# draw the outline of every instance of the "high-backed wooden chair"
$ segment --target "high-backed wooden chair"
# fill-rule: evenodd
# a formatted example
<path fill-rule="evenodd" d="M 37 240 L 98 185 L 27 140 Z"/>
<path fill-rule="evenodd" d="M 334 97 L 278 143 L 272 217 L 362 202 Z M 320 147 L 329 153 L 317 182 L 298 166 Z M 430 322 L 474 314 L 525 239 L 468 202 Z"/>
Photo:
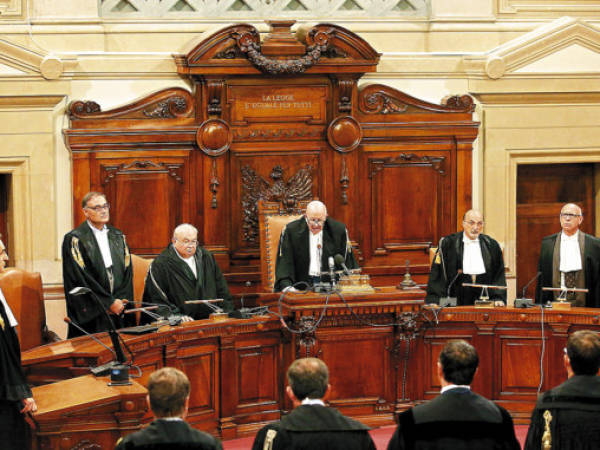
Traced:
<path fill-rule="evenodd" d="M 283 229 L 286 224 L 303 216 L 303 214 L 309 201 L 302 201 L 298 202 L 296 207 L 290 209 L 282 207 L 280 203 L 259 201 L 258 205 L 259 227 L 260 238 L 261 282 L 264 290 L 272 293 L 275 281 L 275 266 L 280 236 Z"/>
<path fill-rule="evenodd" d="M 46 319 L 41 276 L 39 272 L 29 272 L 16 268 L 7 268 L 0 273 L 0 287 L 18 323 L 17 331 L 22 352 L 56 339 L 49 334 L 54 334 L 46 330 Z"/>
<path fill-rule="evenodd" d="M 131 255 L 131 260 L 133 272 L 133 286 L 134 304 L 136 308 L 141 306 L 145 284 L 145 279 L 152 260 L 144 258 L 134 254 Z M 136 312 L 136 323 L 139 324 L 141 312 Z"/>

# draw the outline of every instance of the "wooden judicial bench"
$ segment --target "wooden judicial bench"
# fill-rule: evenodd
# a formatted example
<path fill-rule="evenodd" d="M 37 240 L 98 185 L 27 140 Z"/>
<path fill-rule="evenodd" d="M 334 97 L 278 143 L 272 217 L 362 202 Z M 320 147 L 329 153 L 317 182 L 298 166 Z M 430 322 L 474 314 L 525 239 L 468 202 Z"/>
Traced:
<path fill-rule="evenodd" d="M 504 308 L 478 309 L 471 307 L 446 308 L 437 314 L 423 307 L 423 291 L 380 288 L 374 294 L 338 296 L 264 294 L 260 300 L 274 312 L 281 313 L 286 325 L 274 314 L 246 319 L 231 319 L 221 322 L 202 320 L 164 328 L 152 334 L 125 337 L 143 374 L 128 387 L 106 387 L 107 379 L 90 376 L 88 367 L 109 361 L 113 354 L 86 336 L 29 350 L 23 353 L 23 363 L 30 381 L 35 384 L 34 395 L 41 406 L 35 418 L 38 425 L 35 448 L 76 448 L 84 442 L 91 448 L 110 448 L 119 436 L 126 435 L 151 420 L 144 401 L 146 378 L 152 371 L 164 366 L 175 366 L 186 372 L 192 383 L 189 420 L 194 426 L 226 439 L 252 434 L 266 423 L 277 419 L 292 407 L 284 395 L 286 367 L 296 358 L 310 355 L 322 358 L 330 367 L 332 391 L 329 403 L 343 412 L 373 426 L 393 424 L 395 413 L 437 396 L 440 389 L 435 366 L 441 347 L 450 339 L 466 339 L 475 345 L 480 355 L 480 366 L 473 385 L 474 390 L 506 407 L 518 423 L 526 423 L 535 402 L 540 381 L 540 359 L 542 347 L 542 312 L 539 308 L 525 309 Z M 568 311 L 543 310 L 544 347 L 542 392 L 564 381 L 566 374 L 562 364 L 562 351 L 569 333 L 579 329 L 599 329 L 600 311 L 581 308 Z M 107 334 L 98 334 L 109 345 Z"/>

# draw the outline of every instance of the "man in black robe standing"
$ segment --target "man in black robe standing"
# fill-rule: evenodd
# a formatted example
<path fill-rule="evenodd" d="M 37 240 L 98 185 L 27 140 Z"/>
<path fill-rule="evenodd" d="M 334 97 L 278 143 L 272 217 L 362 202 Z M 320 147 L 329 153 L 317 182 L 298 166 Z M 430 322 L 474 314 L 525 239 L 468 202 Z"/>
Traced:
<path fill-rule="evenodd" d="M 20 346 L 15 328 L 18 324 L 1 290 L 0 291 L 0 416 L 0 447 L 4 450 L 21 450 L 28 448 L 27 441 L 27 424 L 24 419 L 24 414 L 29 414 L 37 410 L 37 406 L 33 398 L 32 393 L 22 369 Z M 4 270 L 8 257 L 4 245 L 0 239 L 0 272 Z"/>
<path fill-rule="evenodd" d="M 294 408 L 292 412 L 285 416 L 278 422 L 270 424 L 262 428 L 255 437 L 252 450 L 273 450 L 296 449 L 327 450 L 375 450 L 374 442 L 368 432 L 369 427 L 359 422 L 344 416 L 336 409 L 325 406 L 324 401 L 331 391 L 328 369 L 324 362 L 316 358 L 304 358 L 293 361 L 287 372 L 288 385 L 285 392 L 292 402 Z"/>
<path fill-rule="evenodd" d="M 475 348 L 464 340 L 454 340 L 448 342 L 441 351 L 437 366 L 438 375 L 442 388 L 439 396 L 427 403 L 419 405 L 400 414 L 398 420 L 399 424 L 388 446 L 388 450 L 422 449 L 451 450 L 457 449 L 470 450 L 520 450 L 520 445 L 516 437 L 511 416 L 506 410 L 493 402 L 471 391 L 470 386 L 478 366 L 479 359 Z"/>
<path fill-rule="evenodd" d="M 561 232 L 542 238 L 538 269 L 541 273 L 536 292 L 536 303 L 554 301 L 560 292 L 542 291 L 541 287 L 552 287 L 583 288 L 588 289 L 587 293 L 580 292 L 567 294 L 567 299 L 573 306 L 600 307 L 600 239 L 582 232 L 579 228 L 583 220 L 581 207 L 571 203 L 563 206 L 560 213 Z"/>
<path fill-rule="evenodd" d="M 206 319 L 212 311 L 206 304 L 184 304 L 190 300 L 224 299 L 215 305 L 227 312 L 233 311 L 233 302 L 225 279 L 212 253 L 198 245 L 198 230 L 190 224 L 181 224 L 174 229 L 172 242 L 152 263 L 146 277 L 143 302 L 153 304 L 164 304 L 167 308 L 159 312 L 164 315 L 178 314 L 196 319 Z"/>
<path fill-rule="evenodd" d="M 463 217 L 463 232 L 456 233 L 443 237 L 440 243 L 432 265 L 427 287 L 426 303 L 439 303 L 440 297 L 457 297 L 457 305 L 473 305 L 475 300 L 479 299 L 483 289 L 463 286 L 463 283 L 483 284 L 506 287 L 505 269 L 501 247 L 496 240 L 482 233 L 484 223 L 482 214 L 476 210 L 468 210 Z M 506 290 L 494 289 L 489 289 L 489 299 L 497 302 L 506 303 Z"/>
<path fill-rule="evenodd" d="M 139 431 L 128 435 L 117 442 L 115 450 L 142 450 L 177 449 L 220 450 L 222 447 L 220 442 L 209 434 L 202 432 L 191 427 L 185 420 L 188 411 L 190 391 L 190 383 L 188 377 L 180 370 L 170 367 L 165 367 L 152 373 L 148 380 L 148 389 L 147 402 L 156 419 L 145 428 Z"/>
<path fill-rule="evenodd" d="M 282 233 L 280 239 L 276 263 L 274 291 L 281 291 L 300 282 L 304 282 L 311 286 L 320 279 L 320 274 L 329 270 L 328 259 L 337 255 L 343 256 L 347 269 L 358 269 L 358 264 L 353 254 L 347 230 L 344 224 L 328 217 L 326 206 L 321 202 L 316 200 L 308 203 L 304 216 L 287 224 Z M 337 271 L 343 267 L 335 267 Z"/>
<path fill-rule="evenodd" d="M 110 218 L 109 205 L 104 194 L 97 192 L 90 192 L 82 199 L 82 206 L 86 221 L 65 235 L 62 246 L 63 270 L 63 280 L 69 318 L 90 333 L 106 331 L 110 329 L 107 315 L 102 309 L 107 310 L 116 328 L 120 328 L 123 324 L 121 316 L 125 307 L 125 301 L 133 301 L 133 292 L 131 259 L 125 236 L 121 231 L 107 224 Z M 77 296 L 70 294 L 71 290 L 76 287 L 90 288 L 91 293 Z M 71 338 L 84 334 L 69 323 L 68 337 Z"/>
<path fill-rule="evenodd" d="M 568 375 L 567 381 L 543 394 L 539 399 L 533 412 L 525 444 L 525 450 L 538 450 L 544 448 L 541 441 L 549 439 L 552 449 L 568 450 L 575 449 L 600 449 L 600 378 L 598 374 L 600 367 L 600 338 L 596 332 L 585 330 L 573 332 L 568 339 L 563 361 Z M 549 433 L 544 436 L 547 429 Z"/>

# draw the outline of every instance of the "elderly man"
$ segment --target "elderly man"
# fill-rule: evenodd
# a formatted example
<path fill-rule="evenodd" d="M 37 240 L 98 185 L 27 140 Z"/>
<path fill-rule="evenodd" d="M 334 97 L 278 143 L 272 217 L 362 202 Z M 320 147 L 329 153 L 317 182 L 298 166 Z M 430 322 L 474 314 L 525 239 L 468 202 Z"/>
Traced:
<path fill-rule="evenodd" d="M 572 333 L 568 339 L 563 361 L 569 378 L 564 383 L 546 392 L 540 397 L 532 414 L 525 445 L 526 450 L 537 450 L 543 448 L 542 444 L 544 432 L 548 428 L 551 448 L 564 450 L 577 449 L 600 449 L 600 379 L 597 374 L 600 367 L 600 338 L 596 332 L 583 330 Z"/>
<path fill-rule="evenodd" d="M 274 291 L 280 291 L 299 282 L 304 282 L 311 285 L 319 280 L 322 272 L 328 271 L 329 267 L 328 262 L 329 257 L 342 256 L 348 269 L 359 268 L 353 254 L 347 230 L 344 224 L 328 217 L 326 207 L 321 201 L 312 201 L 307 206 L 304 217 L 289 223 L 284 229 L 281 235 L 276 263 L 276 279 L 274 287 Z M 339 271 L 342 267 L 336 267 Z"/>
<path fill-rule="evenodd" d="M 212 253 L 200 246 L 198 242 L 198 230 L 190 224 L 181 224 L 175 228 L 171 243 L 151 264 L 146 279 L 143 301 L 149 303 L 166 304 L 168 311 L 162 311 L 163 314 L 175 313 L 197 319 L 207 318 L 212 311 L 206 304 L 184 304 L 188 300 L 197 300 L 222 298 L 223 302 L 214 304 L 227 312 L 232 311 L 233 307 L 231 296 L 225 279 Z"/>
<path fill-rule="evenodd" d="M 152 373 L 148 380 L 148 389 L 147 402 L 155 417 L 154 421 L 146 428 L 120 439 L 117 443 L 116 450 L 166 449 L 184 449 L 215 450 L 221 449 L 221 443 L 210 435 L 193 428 L 184 421 L 188 411 L 190 391 L 190 382 L 186 375 L 178 369 L 166 367 Z"/>
<path fill-rule="evenodd" d="M 475 348 L 464 340 L 455 340 L 447 343 L 441 351 L 437 367 L 437 372 L 442 388 L 439 396 L 427 403 L 420 405 L 401 413 L 398 419 L 399 424 L 388 446 L 388 450 L 411 449 L 454 449 L 493 450 L 508 449 L 520 450 L 511 417 L 505 409 L 471 391 L 470 386 L 478 366 L 479 359 Z"/>
<path fill-rule="evenodd" d="M 574 306 L 600 307 L 600 239 L 578 230 L 583 220 L 581 208 L 574 204 L 570 203 L 563 206 L 560 213 L 561 232 L 543 238 L 541 246 L 538 268 L 541 274 L 536 293 L 536 302 L 554 301 L 560 292 L 542 291 L 540 287 L 569 288 L 583 288 L 588 289 L 587 294 L 582 292 L 576 293 L 571 291 L 567 296 L 567 300 Z"/>
<path fill-rule="evenodd" d="M 304 358 L 293 361 L 287 372 L 288 385 L 285 392 L 292 402 L 294 407 L 293 411 L 278 422 L 263 427 L 256 435 L 252 450 L 306 449 L 317 450 L 343 450 L 376 449 L 368 432 L 369 428 L 359 422 L 344 416 L 337 410 L 325 406 L 324 401 L 331 391 L 328 369 L 324 362 L 316 358 Z"/>
<path fill-rule="evenodd" d="M 439 303 L 440 297 L 457 297 L 457 305 L 472 305 L 481 293 L 481 288 L 465 287 L 461 283 L 473 283 L 500 286 L 506 286 L 505 270 L 501 248 L 497 241 L 482 232 L 484 224 L 483 215 L 477 210 L 472 209 L 466 212 L 463 218 L 463 232 L 456 233 L 442 238 L 432 265 L 427 287 L 426 303 Z M 490 300 L 506 303 L 506 290 L 499 290 L 489 289 Z"/>
<path fill-rule="evenodd" d="M 2 436 L 2 448 L 6 450 L 21 450 L 28 447 L 27 442 L 27 425 L 22 415 L 38 410 L 21 366 L 21 356 L 19 342 L 15 328 L 18 324 L 1 290 L 0 291 L 0 415 L 0 436 Z M 3 243 L 0 239 L 0 272 L 4 270 L 8 256 Z"/>
<path fill-rule="evenodd" d="M 126 301 L 133 300 L 132 270 L 130 253 L 125 236 L 121 231 L 107 224 L 110 218 L 109 205 L 104 194 L 97 192 L 89 192 L 83 197 L 82 206 L 86 221 L 65 235 L 62 246 L 63 272 L 64 287 L 67 304 L 67 315 L 90 334 L 108 330 L 111 326 L 108 322 L 108 318 L 102 308 L 108 311 L 115 326 L 119 328 L 123 325 L 121 317 Z M 76 287 L 85 287 L 91 289 L 92 293 L 77 296 L 71 295 L 70 291 Z M 69 324 L 68 337 L 71 338 L 84 334 Z M 101 302 L 100 306 L 94 298 L 94 296 Z"/>

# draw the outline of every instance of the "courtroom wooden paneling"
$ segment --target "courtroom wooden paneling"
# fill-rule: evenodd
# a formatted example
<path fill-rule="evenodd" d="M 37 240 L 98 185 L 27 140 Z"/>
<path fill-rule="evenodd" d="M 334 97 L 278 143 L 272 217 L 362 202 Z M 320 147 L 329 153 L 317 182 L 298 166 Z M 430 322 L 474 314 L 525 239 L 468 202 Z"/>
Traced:
<path fill-rule="evenodd" d="M 319 198 L 327 204 L 329 215 L 346 223 L 359 260 L 376 285 L 393 285 L 401 280 L 407 259 L 418 282 L 425 282 L 429 269 L 426 252 L 441 236 L 455 231 L 464 212 L 471 204 L 471 145 L 477 135 L 478 123 L 473 121 L 474 101 L 468 96 L 446 98 L 439 104 L 428 103 L 384 85 L 357 85 L 363 74 L 376 72 L 380 56 L 364 39 L 335 24 L 320 24 L 305 30 L 291 31 L 292 21 L 271 21 L 272 30 L 262 41 L 256 28 L 247 24 L 231 25 L 203 39 L 189 53 L 174 56 L 178 72 L 192 87 L 165 89 L 108 112 L 101 109 L 102 99 L 74 102 L 69 106 L 70 126 L 65 132 L 66 142 L 73 156 L 73 190 L 75 223 L 82 221 L 80 198 L 90 189 L 105 191 L 110 199 L 112 223 L 126 233 L 132 252 L 149 256 L 158 254 L 167 243 L 174 225 L 189 221 L 200 230 L 199 241 L 213 251 L 234 292 L 260 292 L 257 200 L 276 201 L 287 207 L 300 200 Z"/>

